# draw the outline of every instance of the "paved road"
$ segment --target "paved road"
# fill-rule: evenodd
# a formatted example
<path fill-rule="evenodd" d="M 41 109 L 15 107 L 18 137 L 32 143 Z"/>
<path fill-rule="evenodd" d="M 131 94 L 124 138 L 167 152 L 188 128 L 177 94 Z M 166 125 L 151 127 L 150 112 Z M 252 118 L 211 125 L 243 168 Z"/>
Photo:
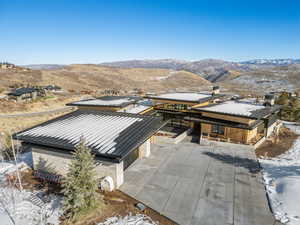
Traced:
<path fill-rule="evenodd" d="M 192 143 L 184 142 L 177 145 L 152 145 L 152 153 L 151 157 L 138 160 L 130 167 L 125 172 L 125 181 L 120 190 L 142 202 L 181 225 L 273 225 L 275 220 L 269 208 L 261 175 L 254 153 L 248 150 L 242 149 L 221 149 L 220 147 L 202 146 Z"/>
<path fill-rule="evenodd" d="M 8 118 L 25 117 L 31 117 L 47 115 L 55 113 L 59 113 L 66 112 L 73 110 L 74 107 L 66 106 L 64 107 L 52 110 L 40 112 L 26 113 L 18 114 L 4 115 L 0 115 L 0 118 Z"/>

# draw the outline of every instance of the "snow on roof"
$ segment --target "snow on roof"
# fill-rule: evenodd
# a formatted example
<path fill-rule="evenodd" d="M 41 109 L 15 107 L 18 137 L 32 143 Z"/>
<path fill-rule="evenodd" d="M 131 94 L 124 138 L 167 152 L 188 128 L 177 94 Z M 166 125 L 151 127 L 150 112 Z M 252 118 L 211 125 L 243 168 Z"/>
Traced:
<path fill-rule="evenodd" d="M 129 113 L 138 114 L 152 107 L 153 106 L 153 102 L 152 101 L 148 99 L 149 100 L 143 100 L 136 103 L 138 104 L 135 104 L 133 108 L 128 109 L 127 108 L 125 112 Z"/>
<path fill-rule="evenodd" d="M 169 93 L 163 94 L 156 96 L 151 96 L 148 98 L 159 99 L 171 100 L 186 101 L 190 101 L 197 102 L 201 100 L 203 100 L 207 98 L 211 98 L 212 96 L 212 95 L 207 93 L 185 92 L 176 92 L 174 93 Z"/>
<path fill-rule="evenodd" d="M 122 106 L 124 104 L 129 103 L 133 103 L 134 101 L 133 99 L 125 98 L 121 99 L 114 99 L 110 100 L 92 99 L 86 100 L 74 102 L 70 104 L 76 105 L 80 105 L 83 106 L 87 105 L 102 106 Z"/>
<path fill-rule="evenodd" d="M 233 101 L 225 101 L 227 102 L 220 103 L 215 105 L 203 107 L 199 107 L 198 109 L 201 110 L 213 112 L 217 112 L 221 113 L 237 115 L 244 116 L 252 116 L 254 111 L 261 110 L 265 109 L 266 107 L 262 105 L 253 104 L 245 102 Z"/>
<path fill-rule="evenodd" d="M 127 113 L 130 113 L 137 114 L 146 110 L 152 107 L 150 106 L 140 105 L 136 105 L 136 106 L 130 109 L 126 110 Z"/>
<path fill-rule="evenodd" d="M 161 119 L 154 117 L 137 115 L 117 112 L 85 111 L 79 110 L 37 126 L 19 133 L 14 136 L 15 138 L 26 142 L 60 148 L 69 150 L 73 150 L 75 146 L 79 143 L 82 136 L 85 140 L 88 147 L 94 151 L 97 155 L 104 156 L 112 155 L 117 158 L 123 156 L 144 142 L 146 138 L 158 129 L 162 124 Z"/>

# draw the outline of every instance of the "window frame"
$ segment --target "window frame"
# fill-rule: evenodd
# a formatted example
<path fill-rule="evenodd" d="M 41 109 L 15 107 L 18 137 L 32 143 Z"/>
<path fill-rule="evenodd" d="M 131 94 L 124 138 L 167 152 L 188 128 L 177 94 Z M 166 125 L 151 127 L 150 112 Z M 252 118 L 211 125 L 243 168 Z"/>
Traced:
<path fill-rule="evenodd" d="M 212 124 L 211 131 L 213 134 L 223 135 L 224 137 L 225 133 L 225 126 L 216 124 Z"/>

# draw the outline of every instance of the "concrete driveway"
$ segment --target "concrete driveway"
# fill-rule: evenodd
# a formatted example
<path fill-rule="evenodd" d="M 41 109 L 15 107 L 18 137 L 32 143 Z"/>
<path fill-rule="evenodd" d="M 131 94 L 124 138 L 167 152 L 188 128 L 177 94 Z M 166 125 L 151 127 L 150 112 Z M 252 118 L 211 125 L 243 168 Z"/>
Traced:
<path fill-rule="evenodd" d="M 183 142 L 176 145 L 152 145 L 152 152 L 151 157 L 138 160 L 125 171 L 125 182 L 120 189 L 127 194 L 131 196 L 171 219 L 181 225 L 225 225 L 229 224 L 240 225 L 271 225 L 275 222 L 274 218 L 269 209 L 264 187 L 254 153 L 246 149 L 237 149 L 206 146 L 188 142 Z"/>

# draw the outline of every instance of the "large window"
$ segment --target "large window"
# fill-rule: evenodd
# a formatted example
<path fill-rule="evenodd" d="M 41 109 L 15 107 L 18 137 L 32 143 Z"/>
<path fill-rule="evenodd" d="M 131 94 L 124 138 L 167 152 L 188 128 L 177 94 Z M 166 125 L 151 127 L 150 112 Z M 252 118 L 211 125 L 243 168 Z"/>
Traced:
<path fill-rule="evenodd" d="M 212 133 L 219 134 L 220 135 L 224 135 L 225 133 L 225 127 L 221 125 L 212 125 Z"/>

